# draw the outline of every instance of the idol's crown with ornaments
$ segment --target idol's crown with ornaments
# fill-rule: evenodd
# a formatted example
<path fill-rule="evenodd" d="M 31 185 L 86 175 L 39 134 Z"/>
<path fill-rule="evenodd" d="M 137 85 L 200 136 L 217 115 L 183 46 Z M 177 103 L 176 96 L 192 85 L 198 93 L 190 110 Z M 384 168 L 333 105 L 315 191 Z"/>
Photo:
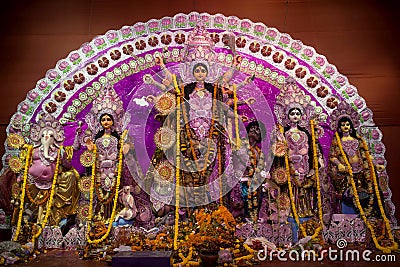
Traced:
<path fill-rule="evenodd" d="M 47 114 L 41 114 L 36 124 L 33 124 L 30 131 L 30 138 L 33 142 L 35 146 L 40 144 L 41 137 L 44 130 L 52 130 L 54 138 L 55 144 L 59 145 L 63 142 L 65 138 L 64 134 L 64 130 L 61 124 L 55 117 L 50 114 L 45 113 Z"/>
<path fill-rule="evenodd" d="M 124 111 L 123 103 L 114 89 L 111 85 L 107 84 L 100 92 L 97 98 L 93 101 L 93 105 L 91 111 L 86 116 L 85 120 L 88 125 L 89 129 L 95 134 L 100 130 L 101 130 L 100 119 L 102 115 L 107 114 L 111 115 L 114 120 L 114 129 L 121 133 L 123 128 L 124 129 L 127 123 L 126 120 L 128 119 Z"/>
<path fill-rule="evenodd" d="M 101 116 L 106 113 L 112 115 L 116 120 L 123 112 L 123 104 L 119 97 L 116 93 L 114 89 L 109 85 L 107 85 L 100 93 L 98 97 L 93 102 L 92 112 L 97 115 L 98 120 Z"/>
<path fill-rule="evenodd" d="M 351 105 L 344 101 L 341 101 L 338 105 L 336 109 L 332 112 L 330 119 L 331 119 L 330 125 L 332 130 L 336 131 L 338 126 L 338 123 L 341 118 L 345 117 L 351 120 L 352 123 L 354 128 L 357 129 L 360 125 L 360 118 L 358 113 Z"/>
<path fill-rule="evenodd" d="M 302 114 L 301 120 L 299 121 L 299 125 L 306 128 L 309 124 L 310 119 L 314 118 L 315 114 L 315 104 L 311 101 L 310 97 L 307 97 L 303 91 L 299 88 L 295 80 L 291 77 L 287 77 L 285 83 L 285 84 L 280 93 L 276 98 L 276 104 L 274 108 L 274 111 L 279 124 L 285 127 L 290 124 L 288 114 L 291 109 L 296 108 L 300 110 Z"/>
<path fill-rule="evenodd" d="M 215 60 L 216 56 L 214 50 L 214 43 L 211 38 L 209 32 L 206 30 L 203 22 L 199 21 L 196 25 L 192 32 L 189 34 L 187 42 L 185 44 L 185 49 L 183 54 L 182 61 L 188 62 L 195 61 L 206 61 L 211 62 Z"/>
<path fill-rule="evenodd" d="M 189 33 L 188 38 L 183 49 L 181 61 L 183 62 L 181 70 L 180 68 L 180 73 L 183 80 L 186 83 L 194 82 L 195 80 L 193 76 L 193 70 L 196 64 L 201 63 L 207 67 L 208 73 L 206 80 L 206 82 L 212 82 L 216 81 L 219 75 L 221 68 L 216 62 L 217 56 L 215 50 L 214 43 L 210 36 L 210 34 L 205 28 L 203 21 L 199 20 L 196 24 L 195 28 Z"/>

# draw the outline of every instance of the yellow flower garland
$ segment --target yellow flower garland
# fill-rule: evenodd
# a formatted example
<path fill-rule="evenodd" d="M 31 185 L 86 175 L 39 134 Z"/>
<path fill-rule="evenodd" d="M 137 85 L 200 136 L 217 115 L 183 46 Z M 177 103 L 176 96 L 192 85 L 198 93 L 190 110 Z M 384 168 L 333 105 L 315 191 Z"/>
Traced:
<path fill-rule="evenodd" d="M 315 177 L 317 184 L 317 201 L 319 217 L 320 222 L 320 226 L 316 229 L 314 234 L 313 234 L 312 238 L 316 238 L 323 227 L 323 219 L 322 206 L 321 189 L 319 176 L 318 159 L 317 148 L 315 134 L 315 129 L 314 120 L 310 120 L 311 132 L 313 149 L 313 153 L 314 161 L 313 159 L 315 173 Z"/>
<path fill-rule="evenodd" d="M 51 208 L 53 204 L 53 199 L 55 192 L 55 187 L 58 179 L 59 167 L 61 155 L 61 151 L 63 148 L 63 146 L 60 146 L 58 153 L 56 162 L 55 171 L 52 184 L 49 200 L 48 199 L 47 206 L 45 216 L 45 217 L 41 224 L 40 228 L 38 232 L 32 236 L 31 242 L 34 243 L 35 239 L 39 237 L 47 223 L 50 213 Z"/>
<path fill-rule="evenodd" d="M 241 140 L 239 134 L 239 127 L 238 110 L 238 106 L 237 89 L 236 84 L 234 84 L 233 87 L 234 106 L 235 127 L 236 149 L 239 149 L 241 145 Z"/>
<path fill-rule="evenodd" d="M 174 234 L 174 240 L 173 242 L 174 246 L 174 250 L 178 250 L 178 244 L 179 220 L 179 204 L 180 198 L 179 200 L 180 174 L 180 121 L 181 117 L 180 108 L 181 103 L 180 102 L 180 95 L 181 93 L 178 85 L 176 80 L 176 76 L 174 74 L 173 76 L 173 81 L 177 94 L 177 103 L 176 126 L 176 168 L 175 166 L 176 174 L 176 183 L 175 187 L 176 191 L 175 196 L 175 211 Z"/>
<path fill-rule="evenodd" d="M 191 261 L 193 253 L 193 247 L 190 247 L 189 250 L 188 256 L 186 257 L 185 258 L 183 254 L 181 251 L 178 255 L 182 260 L 182 262 L 173 264 L 173 267 L 186 266 L 191 263 L 192 263 L 193 265 L 194 261 Z"/>
<path fill-rule="evenodd" d="M 27 182 L 28 171 L 32 154 L 33 146 L 31 145 L 27 145 L 27 152 L 25 164 L 24 169 L 22 190 L 20 197 L 20 204 L 18 218 L 17 226 L 16 231 L 14 235 L 13 241 L 17 241 L 20 231 L 22 220 L 24 205 L 25 194 L 25 190 Z"/>
<path fill-rule="evenodd" d="M 25 193 L 29 201 L 33 204 L 37 206 L 40 206 L 46 202 L 47 202 L 50 196 L 48 193 L 48 191 L 44 191 L 45 193 L 43 194 L 45 194 L 41 200 L 36 202 L 31 195 L 29 191 L 29 187 L 27 182 L 26 184 Z"/>
<path fill-rule="evenodd" d="M 248 260 L 254 257 L 254 253 L 255 251 L 246 244 L 243 245 L 243 246 L 249 253 L 248 255 L 242 256 L 234 259 L 234 261 L 235 261 Z"/>
<path fill-rule="evenodd" d="M 386 227 L 388 231 L 389 238 L 393 245 L 392 246 L 384 247 L 381 246 L 378 241 L 373 227 L 368 220 L 362 207 L 360 202 L 355 183 L 353 178 L 353 174 L 351 166 L 349 161 L 343 149 L 340 137 L 336 131 L 335 135 L 339 148 L 348 170 L 349 174 L 349 178 L 352 188 L 357 207 L 360 212 L 360 214 L 371 233 L 372 238 L 374 242 L 376 248 L 384 252 L 385 253 L 389 253 L 394 250 L 398 249 L 398 244 L 394 240 L 391 229 L 390 224 L 385 214 L 380 197 L 379 192 L 374 166 L 373 166 L 367 145 L 365 141 L 366 140 L 362 140 L 364 149 L 365 150 L 368 163 L 373 180 L 374 184 L 375 193 L 377 197 L 378 203 L 382 217 L 385 223 Z"/>
<path fill-rule="evenodd" d="M 366 154 L 372 175 L 374 184 L 375 193 L 377 197 L 378 205 L 387 229 L 388 231 L 389 238 L 393 245 L 394 246 L 388 248 L 392 250 L 398 249 L 398 245 L 394 240 L 394 239 L 390 225 L 390 223 L 386 216 L 385 211 L 383 207 L 379 192 L 379 187 L 377 182 L 377 178 L 376 178 L 374 166 L 372 162 L 372 158 L 369 152 L 368 147 L 364 139 L 363 141 L 363 145 L 366 152 Z"/>
<path fill-rule="evenodd" d="M 93 206 L 94 191 L 95 177 L 96 167 L 96 163 L 95 161 L 92 165 L 92 169 L 91 182 L 89 197 L 90 204 L 89 205 L 89 212 L 87 220 L 88 222 L 88 227 L 86 235 L 87 239 L 89 239 L 90 228 L 91 218 L 92 220 Z M 97 156 L 97 147 L 94 143 L 93 145 L 93 157 L 96 158 Z"/>
<path fill-rule="evenodd" d="M 101 238 L 93 240 L 90 239 L 89 235 L 91 227 L 90 224 L 91 219 L 92 215 L 93 195 L 94 176 L 94 172 L 92 172 L 92 182 L 90 194 L 89 219 L 88 217 L 88 219 L 89 223 L 87 233 L 87 242 L 91 244 L 97 244 L 105 240 L 108 236 L 112 228 L 112 222 L 114 221 L 118 199 L 118 195 L 121 177 L 122 170 L 123 156 L 123 150 L 124 140 L 127 134 L 127 130 L 125 130 L 122 135 L 120 139 L 120 143 L 119 158 L 117 170 L 116 192 L 114 198 L 112 213 L 110 218 L 109 219 L 108 227 L 106 232 Z M 96 147 L 94 144 L 94 153 L 96 157 Z M 95 167 L 92 166 L 92 170 L 94 169 L 95 171 Z M 96 162 L 92 164 L 95 166 Z"/>

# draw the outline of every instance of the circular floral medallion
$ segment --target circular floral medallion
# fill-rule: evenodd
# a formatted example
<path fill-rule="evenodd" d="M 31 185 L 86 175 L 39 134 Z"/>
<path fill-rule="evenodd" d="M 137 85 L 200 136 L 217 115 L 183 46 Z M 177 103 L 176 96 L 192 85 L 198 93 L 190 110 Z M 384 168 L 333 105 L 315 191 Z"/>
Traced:
<path fill-rule="evenodd" d="M 54 99 L 58 102 L 62 102 L 66 100 L 66 95 L 65 93 L 61 91 L 57 91 L 54 95 Z"/>
<path fill-rule="evenodd" d="M 272 151 L 275 156 L 280 157 L 284 156 L 286 152 L 285 147 L 285 146 L 284 142 L 280 141 L 278 141 L 273 144 L 272 145 Z"/>
<path fill-rule="evenodd" d="M 285 193 L 279 193 L 277 197 L 278 205 L 278 209 L 281 210 L 286 210 L 290 208 L 290 200 L 287 194 Z"/>
<path fill-rule="evenodd" d="M 160 113 L 164 115 L 168 114 L 174 110 L 176 105 L 176 101 L 174 95 L 170 93 L 165 93 L 161 95 L 155 100 L 155 107 Z"/>
<path fill-rule="evenodd" d="M 88 94 L 87 96 L 86 92 L 82 92 L 80 93 L 79 94 L 79 99 L 84 102 L 85 101 L 88 99 Z"/>
<path fill-rule="evenodd" d="M 18 173 L 23 169 L 24 165 L 20 158 L 16 156 L 12 156 L 11 158 L 10 156 L 8 163 L 10 168 L 14 173 Z"/>
<path fill-rule="evenodd" d="M 79 181 L 78 186 L 81 193 L 85 194 L 90 193 L 91 183 L 91 177 L 87 176 L 82 176 L 80 180 Z"/>
<path fill-rule="evenodd" d="M 77 213 L 78 217 L 79 220 L 82 221 L 86 221 L 88 219 L 89 213 L 89 204 L 80 204 L 78 207 Z"/>
<path fill-rule="evenodd" d="M 87 167 L 91 167 L 95 161 L 95 158 L 93 152 L 87 150 L 83 152 L 80 157 L 80 161 L 82 165 L 82 166 Z"/>
<path fill-rule="evenodd" d="M 175 169 L 174 168 L 168 161 L 161 161 L 155 168 L 155 174 L 156 178 L 162 182 L 166 183 L 169 182 L 173 182 L 174 180 Z"/>
<path fill-rule="evenodd" d="M 172 39 L 171 35 L 167 34 L 163 34 L 161 37 L 161 43 L 165 45 L 169 45 L 172 41 Z"/>
<path fill-rule="evenodd" d="M 9 146 L 14 149 L 18 149 L 22 147 L 25 143 L 25 141 L 23 137 L 17 134 L 13 133 L 12 133 L 7 136 L 7 142 L 8 146 Z"/>
<path fill-rule="evenodd" d="M 131 55 L 133 53 L 134 49 L 132 45 L 126 45 L 124 46 L 123 46 L 122 50 L 124 54 L 129 55 Z"/>
<path fill-rule="evenodd" d="M 154 141 L 157 147 L 163 150 L 166 150 L 172 147 L 172 146 L 175 142 L 176 136 L 176 134 L 171 128 L 167 127 L 160 127 L 157 131 L 154 136 Z"/>
<path fill-rule="evenodd" d="M 281 167 L 282 168 L 277 168 L 272 172 L 272 176 L 276 183 L 279 184 L 283 184 L 287 182 L 286 170 L 285 169 Z"/>
<path fill-rule="evenodd" d="M 76 107 L 72 106 L 69 106 L 67 109 L 68 112 L 72 114 L 75 114 L 77 111 Z"/>

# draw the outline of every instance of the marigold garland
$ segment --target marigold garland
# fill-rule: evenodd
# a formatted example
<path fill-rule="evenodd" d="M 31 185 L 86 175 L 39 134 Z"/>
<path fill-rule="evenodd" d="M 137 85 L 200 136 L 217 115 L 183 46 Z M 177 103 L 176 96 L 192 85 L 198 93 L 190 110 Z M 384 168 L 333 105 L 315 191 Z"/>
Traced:
<path fill-rule="evenodd" d="M 50 213 L 51 208 L 53 204 L 53 199 L 55 192 L 55 187 L 57 183 L 58 178 L 59 168 L 61 156 L 61 152 L 64 146 L 60 146 L 58 153 L 56 162 L 55 171 L 51 188 L 49 200 L 48 201 L 44 220 L 43 220 L 37 233 L 35 233 L 32 237 L 31 242 L 34 243 L 35 239 L 39 237 L 47 223 Z"/>
<path fill-rule="evenodd" d="M 180 123 L 181 115 L 180 104 L 181 106 L 180 98 L 181 92 L 177 83 L 175 74 L 174 76 L 173 74 L 173 80 L 174 86 L 177 92 L 177 112 L 176 117 L 177 115 L 176 122 L 176 169 L 175 167 L 176 175 L 176 184 L 175 189 L 176 187 L 175 202 L 175 211 L 174 234 L 174 240 L 173 242 L 174 246 L 174 250 L 178 250 L 178 244 L 179 218 L 179 204 L 180 198 L 179 200 L 180 174 Z"/>
<path fill-rule="evenodd" d="M 191 261 L 193 253 L 193 247 L 190 247 L 189 250 L 188 256 L 186 257 L 185 258 L 183 254 L 181 251 L 178 255 L 182 260 L 183 261 L 179 263 L 175 263 L 174 262 L 173 267 L 186 266 L 187 266 L 187 264 Z"/>
<path fill-rule="evenodd" d="M 203 251 L 211 251 L 216 252 L 229 245 L 233 244 L 234 232 L 235 232 L 236 222 L 232 215 L 226 207 L 222 205 L 218 205 L 216 210 L 211 210 L 206 208 L 196 209 L 193 213 L 193 217 L 190 217 L 195 221 L 187 223 L 185 222 L 180 223 L 180 231 L 177 254 L 174 258 L 174 263 L 172 266 L 197 266 L 201 265 L 201 260 L 198 260 L 197 256 Z M 149 242 L 154 245 L 155 244 L 165 242 L 165 234 L 160 234 L 164 236 Z M 193 250 L 193 255 L 193 259 L 191 259 L 190 250 Z M 182 261 L 186 262 L 186 265 L 182 262 Z"/>
<path fill-rule="evenodd" d="M 92 217 L 93 194 L 93 189 L 92 187 L 90 194 L 90 199 L 89 216 L 88 218 L 89 224 L 87 232 L 87 242 L 91 244 L 97 244 L 105 240 L 108 236 L 112 228 L 112 222 L 114 221 L 116 210 L 118 199 L 118 194 L 115 194 L 114 199 L 111 217 L 110 217 L 107 230 L 101 238 L 97 239 L 91 240 L 89 235 L 91 227 L 90 224 Z M 124 140 L 127 134 L 127 130 L 125 130 L 122 135 L 120 139 L 119 159 L 118 164 L 117 173 L 118 173 L 117 177 L 116 186 L 115 188 L 116 192 L 119 192 L 119 189 L 122 171 L 123 155 L 123 150 Z M 93 172 L 92 175 L 92 186 L 93 188 L 94 177 Z M 94 146 L 94 152 L 96 155 L 96 146 Z M 96 168 L 92 166 L 92 170 Z"/>
<path fill-rule="evenodd" d="M 20 232 L 24 207 L 25 191 L 27 180 L 29 166 L 32 155 L 33 146 L 31 145 L 27 145 L 27 155 L 26 155 L 24 171 L 23 178 L 23 183 L 21 188 L 20 203 L 18 218 L 17 226 L 16 231 L 14 235 L 13 241 L 17 241 Z"/>
<path fill-rule="evenodd" d="M 234 259 L 234 261 L 239 262 L 237 261 L 248 260 L 254 257 L 254 254 L 255 250 L 251 248 L 246 244 L 243 245 L 243 246 L 249 253 L 248 255 L 242 256 Z"/>
<path fill-rule="evenodd" d="M 31 195 L 29 191 L 29 187 L 27 182 L 25 188 L 27 198 L 28 198 L 30 202 L 38 206 L 42 205 L 43 204 L 49 199 L 50 195 L 48 194 L 49 190 L 43 190 L 45 193 L 45 197 L 43 199 L 36 202 Z"/>
<path fill-rule="evenodd" d="M 233 86 L 234 110 L 235 127 L 236 149 L 239 149 L 241 146 L 241 140 L 239 134 L 239 127 L 238 110 L 238 102 L 237 91 L 237 87 L 235 83 Z"/>
<path fill-rule="evenodd" d="M 364 139 L 363 141 L 363 145 L 366 152 L 366 155 L 368 159 L 368 163 L 370 167 L 372 174 L 374 186 L 376 196 L 377 196 L 378 205 L 387 229 L 388 231 L 389 238 L 393 245 L 392 247 L 387 247 L 392 250 L 398 249 L 398 245 L 394 240 L 391 227 L 390 228 L 390 223 L 386 216 L 385 211 L 383 207 L 379 192 L 379 188 L 377 180 L 375 173 L 375 169 L 373 164 L 372 161 L 372 157 L 369 152 L 368 147 Z"/>
<path fill-rule="evenodd" d="M 354 197 L 361 216 L 364 222 L 367 226 L 371 233 L 372 238 L 376 248 L 380 250 L 385 253 L 389 253 L 394 250 L 398 249 L 398 244 L 394 240 L 391 229 L 390 224 L 385 214 L 384 207 L 383 209 L 381 198 L 380 200 L 379 190 L 376 178 L 375 171 L 367 145 L 364 139 L 363 141 L 362 139 L 364 151 L 365 150 L 368 163 L 373 180 L 375 192 L 377 196 L 378 204 L 383 219 L 386 227 L 388 231 L 389 238 L 393 246 L 384 247 L 380 245 L 376 237 L 376 235 L 372 225 L 369 222 L 361 205 L 357 191 L 357 188 L 354 181 L 352 169 L 349 161 L 343 149 L 340 138 L 337 132 L 335 134 L 337 142 L 339 146 L 340 151 L 347 167 L 349 175 L 349 179 L 354 193 Z"/>
<path fill-rule="evenodd" d="M 94 191 L 95 177 L 96 167 L 96 163 L 93 163 L 92 166 L 91 184 L 90 188 L 89 199 L 89 207 L 88 216 L 87 218 L 88 224 L 90 224 L 91 222 L 93 210 L 93 205 Z M 93 144 L 93 154 L 95 158 L 97 155 L 97 148 L 96 144 Z M 90 225 L 89 225 L 88 225 L 87 234 L 86 232 L 87 239 L 89 239 L 90 227 Z"/>
<path fill-rule="evenodd" d="M 314 120 L 310 120 L 311 132 L 313 151 L 313 155 L 314 159 L 313 162 L 315 173 L 315 177 L 317 185 L 317 201 L 319 217 L 320 225 L 315 231 L 315 232 L 312 236 L 313 239 L 317 237 L 323 227 L 323 219 L 322 208 L 321 189 L 319 175 L 318 160 L 317 147 L 316 143 L 315 130 Z"/>

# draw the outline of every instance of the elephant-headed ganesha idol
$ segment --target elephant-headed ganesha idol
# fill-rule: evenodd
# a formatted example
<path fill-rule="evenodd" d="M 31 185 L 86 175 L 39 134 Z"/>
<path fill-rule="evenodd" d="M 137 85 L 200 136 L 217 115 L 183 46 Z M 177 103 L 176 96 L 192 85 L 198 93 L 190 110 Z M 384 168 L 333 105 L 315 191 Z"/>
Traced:
<path fill-rule="evenodd" d="M 45 114 L 40 116 L 38 122 L 32 125 L 28 136 L 24 139 L 21 135 L 14 133 L 9 134 L 7 141 L 10 147 L 19 150 L 18 156 L 12 156 L 9 160 L 10 169 L 17 174 L 17 178 L 16 182 L 12 187 L 14 190 L 12 202 L 14 205 L 14 213 L 12 221 L 17 227 L 21 226 L 22 215 L 25 214 L 24 218 L 26 222 L 31 222 L 43 229 L 47 222 L 51 225 L 58 225 L 62 220 L 75 213 L 79 197 L 79 193 L 77 181 L 79 177 L 78 172 L 72 167 L 71 162 L 73 151 L 72 147 L 65 147 L 62 145 L 65 139 L 64 130 L 60 122 L 55 119 L 51 114 Z"/>

